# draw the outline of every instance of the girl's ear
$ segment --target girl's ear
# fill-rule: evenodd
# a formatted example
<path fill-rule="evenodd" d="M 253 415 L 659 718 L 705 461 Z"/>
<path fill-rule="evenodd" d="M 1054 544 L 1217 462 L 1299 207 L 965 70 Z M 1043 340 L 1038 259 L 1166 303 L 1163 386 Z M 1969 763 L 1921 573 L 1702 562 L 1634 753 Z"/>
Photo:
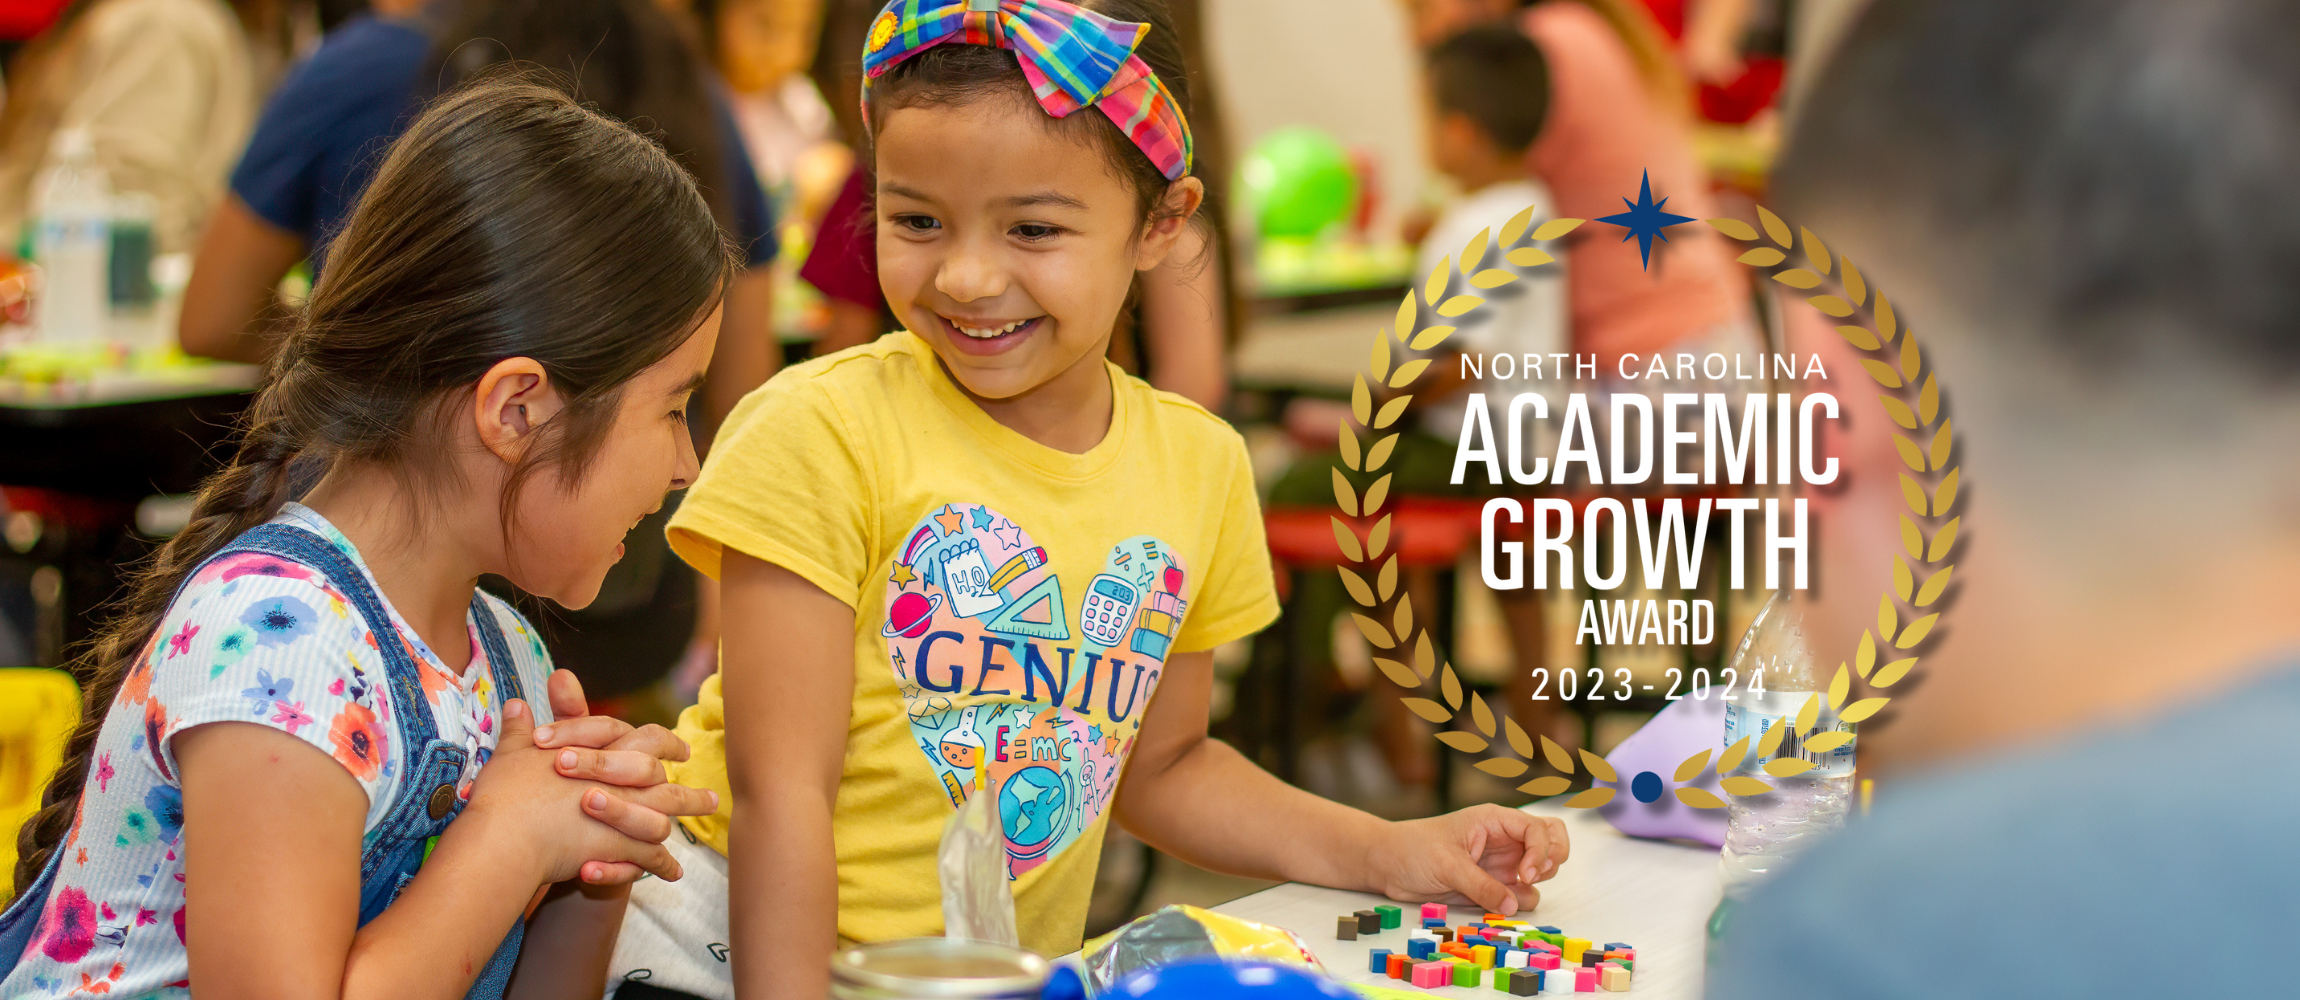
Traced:
<path fill-rule="evenodd" d="M 1169 184 L 1150 221 L 1145 224 L 1141 239 L 1137 241 L 1135 266 L 1138 271 L 1148 271 L 1160 265 L 1171 252 L 1204 200 L 1205 190 L 1202 180 L 1193 176 L 1188 176 Z"/>
<path fill-rule="evenodd" d="M 518 462 L 533 440 L 535 431 L 563 408 L 563 403 L 542 365 L 530 357 L 512 357 L 497 363 L 481 376 L 476 386 L 473 417 L 477 434 L 489 451 L 508 464 Z"/>

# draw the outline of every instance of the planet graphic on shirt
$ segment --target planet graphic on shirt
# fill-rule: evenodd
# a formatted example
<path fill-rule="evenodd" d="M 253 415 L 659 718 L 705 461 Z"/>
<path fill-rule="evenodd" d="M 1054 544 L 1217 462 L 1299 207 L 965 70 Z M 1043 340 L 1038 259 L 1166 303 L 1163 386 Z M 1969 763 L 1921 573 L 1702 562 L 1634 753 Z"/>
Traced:
<path fill-rule="evenodd" d="M 882 636 L 893 637 L 917 638 L 923 635 L 932 624 L 933 614 L 942 604 L 941 594 L 927 595 L 906 592 L 900 595 L 889 608 L 887 625 L 882 626 Z"/>
<path fill-rule="evenodd" d="M 1016 852 L 1027 856 L 1032 848 L 1050 843 L 1061 833 L 1069 818 L 1068 793 L 1060 775 L 1051 768 L 1041 764 L 1020 769 L 1001 783 L 998 800 L 1003 833 Z"/>

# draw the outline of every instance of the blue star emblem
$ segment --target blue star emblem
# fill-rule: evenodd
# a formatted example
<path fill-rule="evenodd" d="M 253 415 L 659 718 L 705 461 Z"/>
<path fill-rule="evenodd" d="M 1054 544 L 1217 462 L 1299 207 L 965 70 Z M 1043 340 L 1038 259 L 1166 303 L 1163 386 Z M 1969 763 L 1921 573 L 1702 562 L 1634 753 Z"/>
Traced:
<path fill-rule="evenodd" d="M 1657 236 L 1664 242 L 1669 242 L 1664 230 L 1672 226 L 1697 221 L 1692 218 L 1663 211 L 1668 199 L 1664 197 L 1658 204 L 1652 200 L 1649 171 L 1641 179 L 1640 199 L 1634 204 L 1623 198 L 1630 211 L 1600 218 L 1596 221 L 1623 227 L 1630 231 L 1622 237 L 1624 242 L 1633 237 L 1639 240 L 1642 265 L 1649 268 L 1652 243 Z"/>

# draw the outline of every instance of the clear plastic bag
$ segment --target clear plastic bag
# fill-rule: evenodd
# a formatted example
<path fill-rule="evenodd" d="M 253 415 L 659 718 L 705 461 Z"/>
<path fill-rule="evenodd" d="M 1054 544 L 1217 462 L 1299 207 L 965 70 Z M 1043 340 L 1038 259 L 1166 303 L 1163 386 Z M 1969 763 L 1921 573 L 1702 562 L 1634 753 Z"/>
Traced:
<path fill-rule="evenodd" d="M 977 789 L 946 823 L 937 855 L 946 937 L 1019 946 L 1014 900 L 1005 868 L 1006 852 L 991 796 Z"/>

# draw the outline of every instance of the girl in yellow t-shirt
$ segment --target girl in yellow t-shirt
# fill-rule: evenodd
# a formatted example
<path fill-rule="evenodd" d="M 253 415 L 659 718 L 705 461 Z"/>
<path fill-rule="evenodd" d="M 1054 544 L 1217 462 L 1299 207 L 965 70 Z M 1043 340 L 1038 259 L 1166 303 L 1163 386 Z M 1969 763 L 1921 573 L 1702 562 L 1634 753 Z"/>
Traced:
<path fill-rule="evenodd" d="M 911 330 L 790 369 L 740 403 L 669 529 L 675 550 L 723 586 L 722 668 L 679 728 L 696 752 L 675 779 L 726 792 L 721 813 L 691 824 L 681 884 L 641 884 L 613 965 L 653 986 L 710 996 L 821 997 L 838 943 L 942 933 L 935 851 L 946 819 L 971 794 L 995 796 L 1023 946 L 1051 955 L 1078 947 L 1102 838 L 1112 816 L 1151 845 L 1210 869 L 1516 911 L 1567 854 L 1561 826 L 1493 805 L 1414 822 L 1391 823 L 1285 785 L 1207 734 L 1212 648 L 1265 627 L 1278 612 L 1247 455 L 1238 434 L 1196 405 L 1118 372 L 1103 352 L 1134 275 L 1160 264 L 1199 208 L 1204 186 L 1190 174 L 1186 78 L 1176 35 L 1159 0 L 1092 0 L 1090 11 L 1055 0 L 895 0 L 875 23 L 862 64 L 876 167 L 879 271 L 886 300 Z"/>

